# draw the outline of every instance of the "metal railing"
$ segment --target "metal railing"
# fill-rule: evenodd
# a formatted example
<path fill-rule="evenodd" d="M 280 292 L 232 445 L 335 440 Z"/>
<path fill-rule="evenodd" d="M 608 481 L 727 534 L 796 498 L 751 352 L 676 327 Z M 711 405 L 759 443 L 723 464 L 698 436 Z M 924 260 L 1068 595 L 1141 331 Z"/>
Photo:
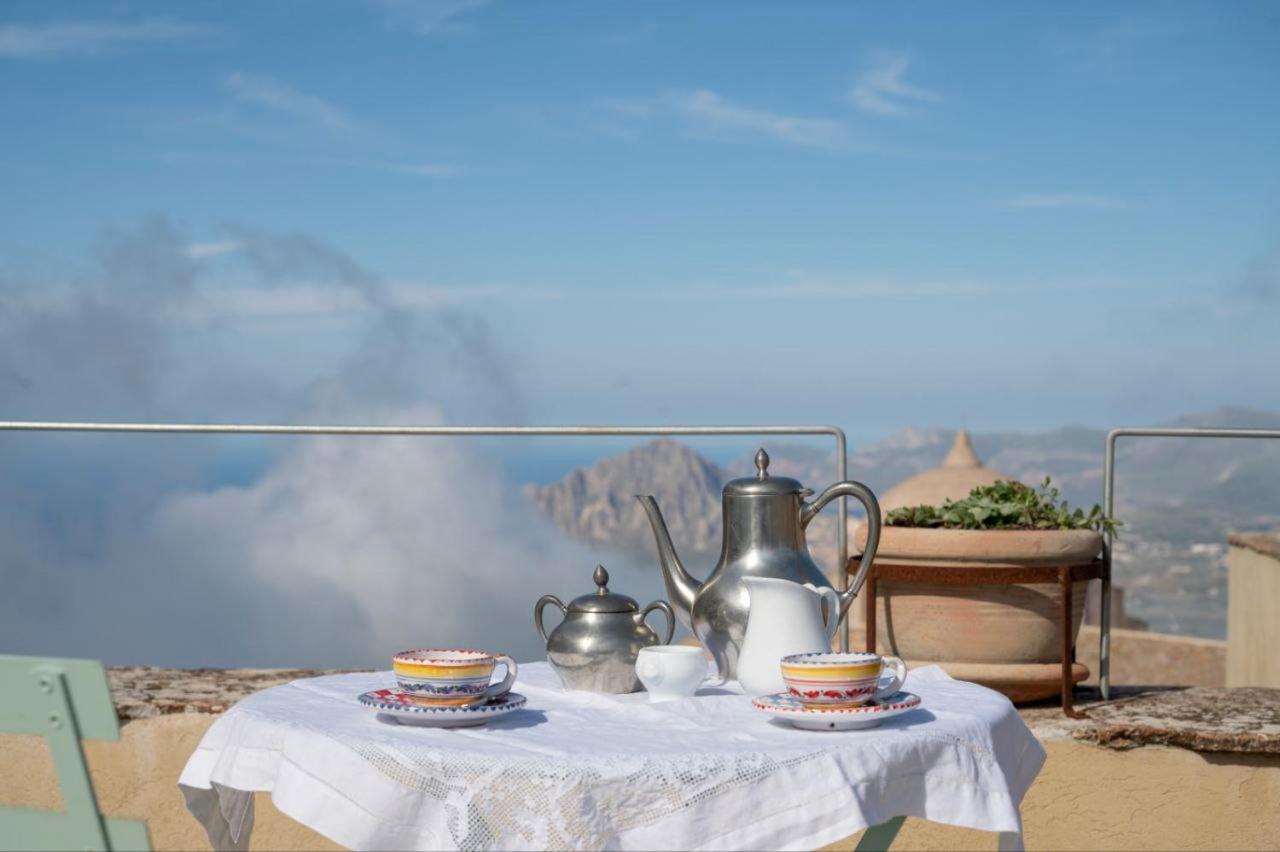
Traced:
<path fill-rule="evenodd" d="M 1111 430 L 1107 435 L 1104 456 L 1104 513 L 1108 518 L 1114 515 L 1115 449 L 1117 440 L 1122 437 L 1222 438 L 1265 438 L 1280 439 L 1280 430 L 1188 427 L 1169 428 L 1122 427 Z M 1109 531 L 1104 535 L 1104 569 L 1101 587 L 1099 666 L 1099 685 L 1103 700 L 1110 699 L 1109 665 L 1110 661 L 1110 626 L 1113 532 Z"/>
<path fill-rule="evenodd" d="M 847 440 L 843 430 L 836 426 L 479 426 L 386 426 L 110 423 L 79 422 L 0 421 L 0 431 L 130 433 L 284 435 L 468 437 L 559 436 L 563 437 L 662 436 L 803 436 L 827 435 L 834 438 L 836 447 L 836 481 L 847 480 Z M 841 593 L 848 588 L 848 505 L 846 497 L 840 497 L 837 531 L 837 556 L 836 587 Z M 840 650 L 848 650 L 848 629 L 840 631 Z M 859 588 L 865 579 L 865 570 L 860 570 L 854 581 L 854 588 Z"/>
<path fill-rule="evenodd" d="M 167 424 L 17 421 L 0 421 L 0 431 L 196 434 L 315 435 L 350 436 L 489 436 L 494 437 L 537 436 L 586 437 L 646 436 L 806 436 L 825 435 L 833 437 L 836 445 L 836 481 L 847 480 L 847 441 L 844 431 L 838 426 L 410 426 L 283 425 L 241 424 Z M 1229 438 L 1280 438 L 1280 430 L 1250 429 L 1122 427 L 1110 430 L 1106 438 L 1104 457 L 1104 515 L 1114 515 L 1115 446 L 1120 437 Z M 1104 535 L 1104 573 L 1101 585 L 1099 684 L 1103 699 L 1110 698 L 1110 626 L 1113 532 Z M 848 587 L 847 497 L 839 498 L 837 589 L 844 592 Z M 848 649 L 848 630 L 840 631 L 841 650 Z M 859 589 L 865 580 L 865 571 L 860 570 L 853 583 Z"/>

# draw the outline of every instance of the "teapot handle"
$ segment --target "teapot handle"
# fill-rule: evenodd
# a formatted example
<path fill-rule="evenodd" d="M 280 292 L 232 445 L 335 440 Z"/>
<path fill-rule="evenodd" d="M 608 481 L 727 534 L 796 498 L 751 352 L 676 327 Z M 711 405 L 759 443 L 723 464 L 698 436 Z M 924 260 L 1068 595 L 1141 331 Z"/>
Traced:
<path fill-rule="evenodd" d="M 843 481 L 828 487 L 811 502 L 802 504 L 800 514 L 801 529 L 805 528 L 826 504 L 837 497 L 855 497 L 866 509 L 868 526 L 867 541 L 860 560 L 858 571 L 853 581 L 841 595 L 841 605 L 840 616 L 843 617 L 849 606 L 860 590 L 875 556 L 881 529 L 881 513 L 877 499 L 868 487 L 857 481 Z M 848 571 L 847 566 L 839 566 L 839 571 Z"/>
<path fill-rule="evenodd" d="M 567 615 L 567 609 L 564 603 L 558 597 L 548 594 L 541 597 L 535 605 L 535 625 L 540 636 L 544 642 L 549 641 L 543 625 L 542 615 L 545 605 L 553 603 L 562 610 L 562 615 Z"/>
<path fill-rule="evenodd" d="M 656 609 L 663 611 L 667 619 L 667 628 L 665 637 L 661 640 L 660 644 L 665 645 L 669 644 L 673 636 L 674 631 L 675 617 L 674 613 L 670 605 L 665 601 L 661 600 L 657 600 L 647 606 L 640 615 L 640 621 L 643 623 L 650 612 Z"/>

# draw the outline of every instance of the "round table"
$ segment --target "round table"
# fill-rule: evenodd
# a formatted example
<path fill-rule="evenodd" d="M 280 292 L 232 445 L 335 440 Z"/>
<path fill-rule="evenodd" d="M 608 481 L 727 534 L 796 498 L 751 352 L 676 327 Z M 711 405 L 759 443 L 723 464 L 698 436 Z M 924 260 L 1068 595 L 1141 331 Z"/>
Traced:
<path fill-rule="evenodd" d="M 358 849 L 734 848 L 802 849 L 831 843 L 864 828 L 906 816 L 1003 833 L 1002 847 L 1020 836 L 1019 804 L 1043 764 L 1046 754 L 1004 696 L 976 685 L 953 680 L 934 666 L 909 673 L 905 688 L 923 697 L 921 707 L 867 730 L 828 732 L 800 731 L 757 712 L 735 684 L 666 703 L 648 703 L 646 693 L 617 696 L 565 690 L 546 663 L 523 664 L 514 690 L 528 697 L 526 708 L 478 728 L 437 729 L 397 725 L 355 701 L 363 691 L 395 687 L 391 672 L 339 675 L 296 681 L 254 694 L 238 703 L 215 722 L 187 763 L 179 781 L 190 810 L 204 825 L 215 848 L 246 848 L 252 828 L 253 791 L 268 791 L 278 810 L 346 847 Z"/>

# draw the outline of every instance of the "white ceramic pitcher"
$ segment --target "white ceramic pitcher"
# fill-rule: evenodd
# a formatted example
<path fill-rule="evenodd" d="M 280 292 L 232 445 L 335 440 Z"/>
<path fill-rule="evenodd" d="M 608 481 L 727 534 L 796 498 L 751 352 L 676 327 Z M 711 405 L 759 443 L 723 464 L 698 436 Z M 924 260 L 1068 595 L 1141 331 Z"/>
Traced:
<path fill-rule="evenodd" d="M 840 601 L 834 589 L 780 579 L 748 577 L 743 579 L 750 597 L 748 622 L 737 668 L 738 679 L 746 695 L 753 697 L 783 692 L 787 689 L 780 670 L 780 658 L 791 654 L 828 651 L 840 617 Z M 827 603 L 825 621 L 822 605 L 824 599 Z"/>

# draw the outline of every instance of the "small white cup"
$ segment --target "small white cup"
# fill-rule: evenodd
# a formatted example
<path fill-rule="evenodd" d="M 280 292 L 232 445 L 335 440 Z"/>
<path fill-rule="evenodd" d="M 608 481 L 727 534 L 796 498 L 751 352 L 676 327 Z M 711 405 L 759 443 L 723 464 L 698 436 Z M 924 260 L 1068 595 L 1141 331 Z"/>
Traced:
<path fill-rule="evenodd" d="M 646 647 L 640 650 L 636 664 L 636 673 L 648 692 L 651 702 L 667 701 L 692 696 L 704 682 L 718 684 L 724 681 L 708 676 L 708 661 L 702 648 L 686 645 L 662 645 Z"/>

